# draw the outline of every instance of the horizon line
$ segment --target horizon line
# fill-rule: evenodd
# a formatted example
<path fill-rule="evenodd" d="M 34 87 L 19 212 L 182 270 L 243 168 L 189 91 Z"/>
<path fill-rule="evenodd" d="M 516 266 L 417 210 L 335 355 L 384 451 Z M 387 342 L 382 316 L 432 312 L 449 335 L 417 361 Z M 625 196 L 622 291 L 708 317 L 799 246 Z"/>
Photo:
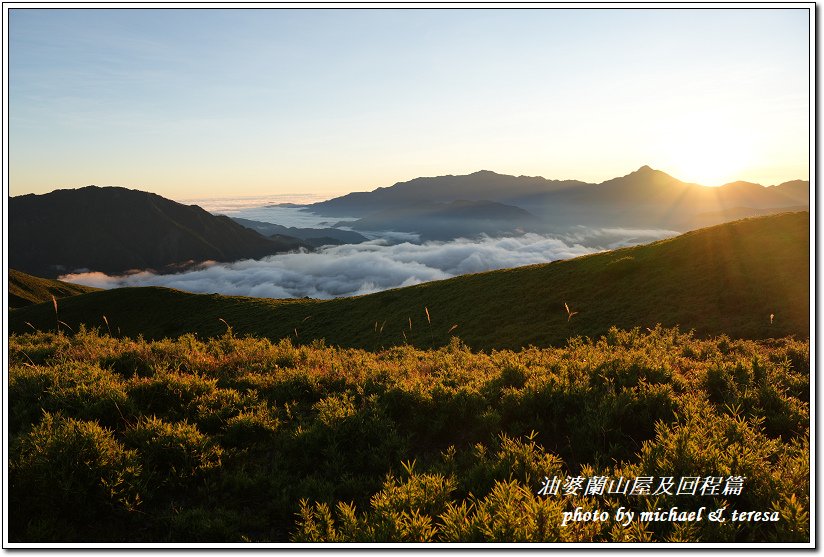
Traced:
<path fill-rule="evenodd" d="M 388 186 L 375 186 L 371 189 L 345 191 L 340 189 L 337 193 L 317 193 L 309 191 L 297 192 L 260 193 L 245 195 L 208 195 L 203 197 L 191 196 L 182 197 L 158 193 L 143 186 L 129 186 L 117 184 L 88 184 L 72 186 L 59 186 L 44 193 L 27 192 L 18 194 L 11 194 L 12 186 L 9 187 L 8 198 L 19 197 L 27 195 L 47 195 L 57 191 L 79 189 L 91 187 L 106 188 L 120 188 L 151 193 L 177 201 L 200 200 L 249 199 L 268 197 L 308 197 L 312 196 L 330 199 L 354 193 L 367 193 L 420 179 L 433 179 L 451 177 L 468 177 L 476 174 L 487 173 L 508 177 L 541 179 L 551 182 L 560 182 L 573 181 L 588 185 L 599 185 L 615 179 L 623 178 L 646 170 L 663 173 L 673 179 L 688 185 L 710 188 L 718 188 L 739 183 L 747 183 L 767 188 L 779 186 L 786 183 L 798 181 L 810 182 L 809 178 L 794 178 L 773 184 L 766 184 L 744 180 L 735 180 L 716 185 L 710 185 L 687 181 L 676 177 L 666 171 L 645 164 L 628 173 L 608 178 L 599 182 L 590 182 L 576 178 L 548 178 L 542 175 L 514 174 L 502 173 L 494 170 L 482 169 L 462 174 L 455 174 L 451 173 L 425 176 L 417 176 L 403 180 L 399 180 Z"/>

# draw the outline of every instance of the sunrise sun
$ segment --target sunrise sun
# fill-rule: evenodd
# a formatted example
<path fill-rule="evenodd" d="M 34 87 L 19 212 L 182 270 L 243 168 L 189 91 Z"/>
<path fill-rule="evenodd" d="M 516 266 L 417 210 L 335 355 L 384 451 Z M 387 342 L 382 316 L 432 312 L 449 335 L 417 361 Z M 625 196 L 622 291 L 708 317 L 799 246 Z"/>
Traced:
<path fill-rule="evenodd" d="M 665 143 L 667 151 L 664 156 L 669 160 L 663 167 L 671 169 L 673 174 L 683 180 L 707 186 L 719 186 L 739 179 L 756 164 L 755 146 L 749 134 L 726 123 L 720 122 L 703 122 L 699 120 L 694 122 L 686 122 L 672 130 L 672 134 Z"/>

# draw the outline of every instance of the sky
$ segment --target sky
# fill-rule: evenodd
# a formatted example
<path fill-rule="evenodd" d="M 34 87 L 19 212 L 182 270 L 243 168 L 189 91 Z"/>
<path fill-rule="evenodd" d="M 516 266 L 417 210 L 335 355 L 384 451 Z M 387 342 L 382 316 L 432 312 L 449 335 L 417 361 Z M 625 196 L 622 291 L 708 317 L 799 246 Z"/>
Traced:
<path fill-rule="evenodd" d="M 17 195 L 90 185 L 116 185 L 153 192 L 174 199 L 305 194 L 323 197 L 373 189 L 420 176 L 470 173 L 483 169 L 508 174 L 598 182 L 626 174 L 646 164 L 688 181 L 714 186 L 740 179 L 768 185 L 809 177 L 809 11 L 805 9 L 414 9 L 12 9 L 9 16 L 9 194 Z"/>

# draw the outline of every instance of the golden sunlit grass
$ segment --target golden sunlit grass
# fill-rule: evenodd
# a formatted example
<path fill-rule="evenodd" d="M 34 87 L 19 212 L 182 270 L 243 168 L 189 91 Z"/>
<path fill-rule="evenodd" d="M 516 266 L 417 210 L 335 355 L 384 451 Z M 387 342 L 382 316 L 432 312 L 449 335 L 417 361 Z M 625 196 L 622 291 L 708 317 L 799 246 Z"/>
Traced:
<path fill-rule="evenodd" d="M 673 329 L 611 330 L 599 340 L 573 339 L 560 348 L 474 352 L 455 338 L 437 351 L 404 346 L 368 351 L 237 336 L 222 325 L 223 333 L 207 341 L 188 335 L 175 340 L 118 339 L 83 328 L 73 335 L 55 332 L 14 335 L 9 338 L 8 483 L 10 540 L 20 542 L 450 541 L 609 541 L 776 542 L 807 541 L 810 529 L 809 441 L 810 347 L 807 341 L 776 339 L 760 342 L 719 337 L 701 340 Z M 654 505 L 692 510 L 708 505 L 778 513 L 779 522 L 751 523 L 638 524 L 626 530 L 611 522 L 572 524 L 561 529 L 562 513 L 578 506 L 605 505 L 643 511 L 651 499 L 620 494 L 596 499 L 579 494 L 548 496 L 538 494 L 544 476 L 585 477 L 746 476 L 743 494 L 733 497 L 659 496 Z"/>

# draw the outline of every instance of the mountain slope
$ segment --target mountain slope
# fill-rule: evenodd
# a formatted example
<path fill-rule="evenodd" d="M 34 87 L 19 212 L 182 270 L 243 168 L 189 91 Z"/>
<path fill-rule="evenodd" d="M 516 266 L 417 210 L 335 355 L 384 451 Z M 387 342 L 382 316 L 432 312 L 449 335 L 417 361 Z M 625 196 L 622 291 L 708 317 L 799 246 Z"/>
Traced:
<path fill-rule="evenodd" d="M 9 308 L 17 308 L 44 302 L 52 302 L 52 295 L 57 299 L 101 290 L 97 288 L 37 277 L 10 268 L 8 277 L 9 291 Z"/>
<path fill-rule="evenodd" d="M 102 327 L 102 314 L 125 335 L 159 338 L 194 332 L 201 336 L 221 335 L 227 328 L 219 319 L 229 322 L 236 334 L 266 336 L 274 339 L 291 337 L 301 343 L 323 338 L 329 344 L 373 349 L 409 341 L 420 348 L 448 343 L 450 331 L 476 349 L 511 348 L 563 344 L 568 337 L 602 335 L 613 325 L 623 328 L 679 325 L 685 330 L 693 329 L 699 334 L 751 338 L 809 335 L 809 212 L 798 212 L 743 220 L 697 231 L 655 243 L 551 263 L 470 275 L 360 297 L 329 300 L 276 300 L 191 294 L 162 288 L 125 288 L 76 296 L 61 302 L 60 318 L 75 328 L 80 322 Z M 53 310 L 48 303 L 11 311 L 10 331 L 25 332 L 27 321 L 43 329 L 54 328 Z M 564 304 L 577 313 L 568 319 Z"/>
<path fill-rule="evenodd" d="M 32 194 L 9 198 L 9 266 L 40 276 L 53 277 L 78 269 L 115 273 L 136 269 L 164 270 L 172 266 L 207 260 L 230 261 L 247 258 L 256 258 L 305 246 L 298 240 L 273 241 L 243 227 L 224 216 L 214 216 L 197 206 L 186 206 L 150 193 L 123 188 L 90 186 L 78 189 L 59 190 L 43 195 Z"/>
<path fill-rule="evenodd" d="M 795 200 L 800 204 L 804 204 L 809 205 L 810 199 L 809 182 L 801 180 L 794 180 L 774 186 L 775 189 L 783 195 Z"/>

